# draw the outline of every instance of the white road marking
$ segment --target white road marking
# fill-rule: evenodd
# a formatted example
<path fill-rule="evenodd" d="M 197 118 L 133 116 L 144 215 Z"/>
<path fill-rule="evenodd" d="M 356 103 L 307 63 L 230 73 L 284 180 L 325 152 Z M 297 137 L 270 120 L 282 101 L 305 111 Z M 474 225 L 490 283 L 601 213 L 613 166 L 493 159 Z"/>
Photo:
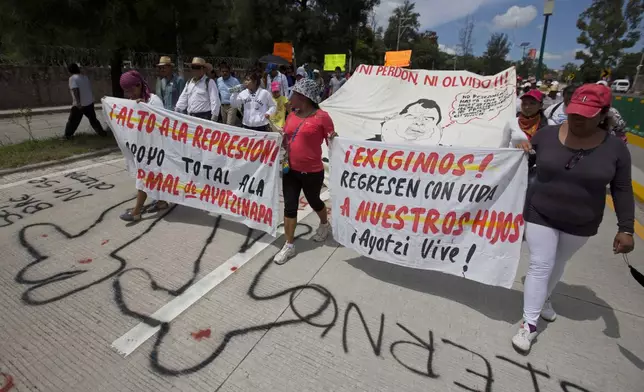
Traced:
<path fill-rule="evenodd" d="M 267 235 L 255 243 L 244 253 L 237 253 L 210 273 L 194 284 L 182 294 L 172 300 L 151 315 L 152 318 L 166 322 L 170 322 L 235 272 L 230 269 L 233 267 L 240 268 L 279 238 L 284 233 L 281 227 L 276 237 Z M 113 342 L 111 347 L 120 354 L 126 357 L 142 344 L 157 333 L 160 328 L 151 326 L 144 323 L 139 323 L 135 327 Z M 313 212 L 308 204 L 303 210 L 298 211 L 298 222 Z M 321 194 L 322 201 L 326 201 L 330 196 L 328 191 Z"/>
<path fill-rule="evenodd" d="M 39 179 L 43 177 L 47 177 L 48 178 L 61 176 L 69 173 L 87 170 L 90 169 L 118 162 L 123 161 L 124 158 L 118 158 L 113 160 L 102 162 L 97 163 L 81 167 L 66 170 L 44 175 L 39 176 L 7 184 L 0 185 L 0 190 L 6 189 L 15 186 L 25 184 L 35 179 Z"/>

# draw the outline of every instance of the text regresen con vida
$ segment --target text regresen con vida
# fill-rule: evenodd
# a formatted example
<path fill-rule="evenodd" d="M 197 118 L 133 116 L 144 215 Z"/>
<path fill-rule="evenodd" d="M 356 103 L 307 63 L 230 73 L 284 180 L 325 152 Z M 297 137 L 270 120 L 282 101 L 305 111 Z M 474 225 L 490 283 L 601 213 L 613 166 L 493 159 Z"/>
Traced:
<path fill-rule="evenodd" d="M 459 76 L 445 75 L 425 75 L 419 80 L 419 71 L 415 70 L 409 70 L 398 67 L 367 65 L 359 65 L 355 72 L 370 75 L 389 77 L 397 78 L 415 85 L 422 84 L 427 86 L 448 88 L 469 87 L 475 89 L 487 89 L 504 87 L 510 84 L 509 75 L 509 71 L 503 74 L 492 77 Z"/>
<path fill-rule="evenodd" d="M 210 152 L 233 159 L 254 162 L 259 161 L 270 166 L 275 163 L 279 155 L 280 145 L 277 141 L 248 136 L 234 135 L 226 131 L 208 128 L 198 124 L 195 129 L 191 130 L 188 122 L 170 118 L 165 116 L 158 116 L 150 111 L 129 109 L 124 106 L 117 112 L 117 105 L 113 104 L 109 117 L 116 120 L 117 125 L 133 130 L 150 134 L 156 131 L 162 136 L 184 144 L 189 144 L 196 149 Z"/>

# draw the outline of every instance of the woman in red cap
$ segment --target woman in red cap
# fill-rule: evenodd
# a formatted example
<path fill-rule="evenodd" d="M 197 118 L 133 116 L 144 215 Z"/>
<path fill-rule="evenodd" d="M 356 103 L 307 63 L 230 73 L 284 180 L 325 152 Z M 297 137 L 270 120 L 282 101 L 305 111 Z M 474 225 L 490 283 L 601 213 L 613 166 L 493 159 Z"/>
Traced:
<path fill-rule="evenodd" d="M 550 303 L 549 297 L 562 276 L 566 262 L 597 232 L 605 209 L 606 186 L 610 185 L 618 221 L 618 229 L 613 244 L 614 253 L 628 253 L 633 250 L 634 202 L 631 179 L 631 162 L 629 150 L 619 139 L 601 129 L 611 105 L 611 91 L 603 85 L 587 84 L 577 89 L 567 107 L 568 121 L 560 125 L 544 127 L 530 140 L 535 153 L 531 156 L 531 162 L 536 164 L 536 179 L 529 189 L 525 214 L 526 226 L 525 233 L 530 252 L 530 262 L 525 281 L 524 294 L 524 320 L 518 332 L 512 339 L 513 346 L 520 351 L 528 352 L 537 333 L 537 322 L 540 316 L 547 321 L 554 321 L 557 316 Z"/>
<path fill-rule="evenodd" d="M 543 104 L 544 94 L 538 90 L 534 89 L 528 91 L 520 97 L 521 103 L 521 108 L 517 116 L 518 127 L 526 136 L 530 140 L 537 132 L 540 129 L 547 125 L 547 119 L 542 110 Z"/>

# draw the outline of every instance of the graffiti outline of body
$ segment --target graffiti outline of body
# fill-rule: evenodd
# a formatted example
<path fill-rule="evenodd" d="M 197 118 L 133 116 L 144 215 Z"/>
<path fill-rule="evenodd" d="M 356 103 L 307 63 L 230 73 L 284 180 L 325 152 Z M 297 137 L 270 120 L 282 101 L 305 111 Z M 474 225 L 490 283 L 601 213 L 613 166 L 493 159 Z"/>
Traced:
<path fill-rule="evenodd" d="M 392 116 L 385 117 L 381 127 L 381 133 L 382 141 L 389 143 L 410 143 L 426 145 L 440 145 L 443 134 L 443 129 L 440 125 L 442 118 L 441 110 L 437 103 L 433 100 L 422 98 L 407 105 L 399 113 Z"/>

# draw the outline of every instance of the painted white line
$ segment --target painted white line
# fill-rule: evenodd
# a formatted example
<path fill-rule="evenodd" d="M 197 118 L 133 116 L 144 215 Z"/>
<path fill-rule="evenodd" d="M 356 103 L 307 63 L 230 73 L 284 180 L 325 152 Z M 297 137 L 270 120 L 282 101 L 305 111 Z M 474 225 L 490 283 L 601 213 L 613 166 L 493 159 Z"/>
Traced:
<path fill-rule="evenodd" d="M 237 253 L 189 288 L 182 294 L 172 300 L 151 315 L 152 318 L 166 322 L 170 322 L 235 272 L 231 268 L 239 269 L 245 264 L 278 239 L 283 233 L 283 228 L 280 228 L 276 237 L 267 235 L 255 243 L 244 253 Z M 120 354 L 126 357 L 142 344 L 154 335 L 161 328 L 150 326 L 144 323 L 139 323 L 135 327 L 113 342 L 111 347 Z M 298 211 L 298 222 L 313 212 L 308 204 L 303 210 Z M 321 194 L 322 201 L 326 201 L 329 197 L 329 192 L 327 191 Z"/>
<path fill-rule="evenodd" d="M 81 171 L 98 167 L 121 161 L 123 161 L 123 158 L 120 158 L 112 160 L 98 163 L 66 170 L 35 177 L 7 184 L 0 185 L 0 190 L 6 189 L 15 186 L 25 184 L 35 179 L 39 179 L 43 177 L 47 177 L 48 178 L 61 176 L 69 173 Z"/>

